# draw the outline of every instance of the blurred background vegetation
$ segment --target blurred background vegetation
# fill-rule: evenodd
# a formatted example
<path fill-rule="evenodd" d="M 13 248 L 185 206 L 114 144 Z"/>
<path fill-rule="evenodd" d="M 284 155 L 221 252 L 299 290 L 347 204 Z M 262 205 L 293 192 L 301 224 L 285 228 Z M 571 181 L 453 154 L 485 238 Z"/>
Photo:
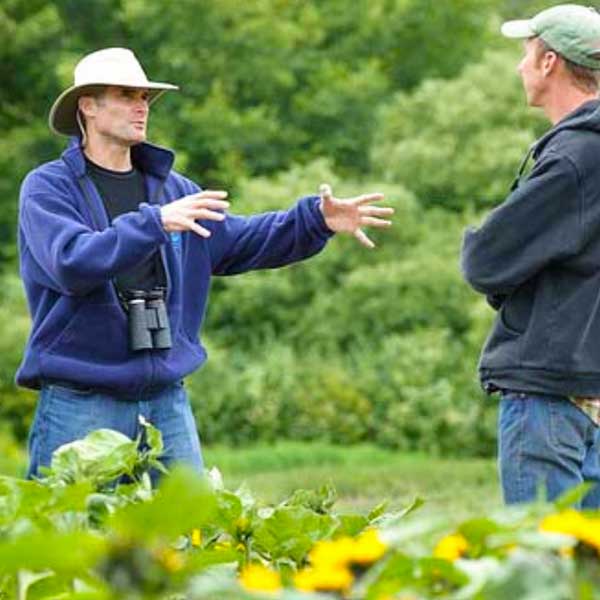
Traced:
<path fill-rule="evenodd" d="M 20 283 L 15 245 L 18 192 L 23 175 L 39 163 L 57 157 L 66 141 L 50 134 L 45 119 L 55 97 L 71 83 L 73 66 L 83 54 L 108 45 L 134 49 L 151 78 L 180 84 L 182 92 L 165 95 L 152 109 L 150 140 L 177 150 L 177 168 L 203 186 L 230 189 L 235 211 L 244 214 L 289 206 L 297 196 L 314 193 L 321 181 L 330 182 L 337 196 L 382 190 L 397 210 L 393 230 L 373 234 L 379 248 L 368 253 L 351 238 L 336 238 L 318 258 L 285 269 L 214 281 L 204 337 L 210 356 L 209 364 L 189 378 L 189 389 L 204 442 L 234 445 L 288 439 L 340 444 L 372 443 L 380 447 L 457 456 L 489 456 L 494 450 L 495 406 L 479 389 L 476 374 L 477 355 L 494 314 L 462 281 L 457 265 L 462 231 L 504 198 L 523 152 L 547 126 L 539 114 L 527 108 L 515 68 L 521 53 L 519 44 L 502 39 L 498 32 L 502 18 L 524 18 L 555 2 L 514 0 L 179 0 L 0 0 L 0 256 L 2 263 L 0 294 L 0 423 L 19 443 L 25 439 L 36 398 L 33 392 L 15 389 L 13 379 L 30 325 Z"/>

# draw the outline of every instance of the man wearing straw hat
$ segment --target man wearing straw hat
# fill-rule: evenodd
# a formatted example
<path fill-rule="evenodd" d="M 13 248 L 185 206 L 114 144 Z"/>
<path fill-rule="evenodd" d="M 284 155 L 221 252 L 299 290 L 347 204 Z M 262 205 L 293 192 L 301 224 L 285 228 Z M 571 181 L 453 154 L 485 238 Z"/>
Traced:
<path fill-rule="evenodd" d="M 576 5 L 559 5 L 539 13 L 533 19 L 505 23 L 501 31 L 507 37 L 524 39 L 524 57 L 518 66 L 529 105 L 541 108 L 553 126 L 532 148 L 524 162 L 509 198 L 489 215 L 480 228 L 466 231 L 461 259 L 466 280 L 478 291 L 486 295 L 498 314 L 480 359 L 480 378 L 486 391 L 501 393 L 499 425 L 499 469 L 506 503 L 533 501 L 539 493 L 551 500 L 583 482 L 589 482 L 591 490 L 580 503 L 584 508 L 600 508 L 600 303 L 600 101 L 597 96 L 600 76 L 600 15 L 593 9 Z M 530 173 L 523 176 L 530 153 L 535 161 Z"/>
<path fill-rule="evenodd" d="M 210 277 L 281 266 L 319 253 L 333 232 L 351 232 L 364 246 L 373 246 L 362 226 L 387 227 L 392 209 L 373 206 L 383 195 L 370 194 L 351 199 L 336 199 L 326 187 L 319 196 L 303 197 L 291 210 L 244 217 L 230 215 L 226 191 L 202 191 L 195 183 L 172 170 L 174 153 L 145 142 L 149 107 L 163 92 L 178 89 L 174 85 L 149 81 L 132 51 L 110 47 L 85 56 L 75 68 L 74 85 L 60 95 L 50 110 L 49 124 L 55 133 L 73 137 L 60 158 L 29 172 L 20 190 L 19 241 L 21 273 L 32 318 L 32 328 L 17 378 L 18 385 L 41 390 L 29 441 L 31 477 L 38 475 L 40 466 L 49 465 L 53 450 L 98 428 L 112 428 L 134 438 L 139 432 L 141 416 L 162 430 L 165 446 L 164 463 L 184 462 L 202 469 L 200 443 L 182 380 L 206 361 L 206 353 L 198 338 L 206 306 Z"/>

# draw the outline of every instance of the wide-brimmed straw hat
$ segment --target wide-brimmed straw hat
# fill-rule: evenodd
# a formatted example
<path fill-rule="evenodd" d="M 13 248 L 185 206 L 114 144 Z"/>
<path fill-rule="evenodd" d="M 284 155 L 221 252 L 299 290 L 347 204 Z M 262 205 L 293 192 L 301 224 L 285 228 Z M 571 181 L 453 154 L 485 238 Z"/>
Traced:
<path fill-rule="evenodd" d="M 49 127 L 56 133 L 69 136 L 76 135 L 80 133 L 77 121 L 78 99 L 87 92 L 92 91 L 100 86 L 117 86 L 147 89 L 150 95 L 150 102 L 155 101 L 165 90 L 179 90 L 178 86 L 167 83 L 149 81 L 143 69 L 132 51 L 124 48 L 107 48 L 89 54 L 79 61 L 74 70 L 74 85 L 61 93 L 54 103 L 49 114 Z"/>

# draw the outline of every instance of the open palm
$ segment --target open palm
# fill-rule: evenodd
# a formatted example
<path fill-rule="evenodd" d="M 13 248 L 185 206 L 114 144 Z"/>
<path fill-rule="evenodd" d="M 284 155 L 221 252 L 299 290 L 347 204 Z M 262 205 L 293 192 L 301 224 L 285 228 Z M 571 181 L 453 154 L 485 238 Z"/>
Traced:
<path fill-rule="evenodd" d="M 380 228 L 388 227 L 392 224 L 390 220 L 380 218 L 390 216 L 394 213 L 393 208 L 373 206 L 372 203 L 383 199 L 384 195 L 380 193 L 366 194 L 351 198 L 339 199 L 333 197 L 330 185 L 324 184 L 320 188 L 321 201 L 320 206 L 326 224 L 332 231 L 342 233 L 350 233 L 356 237 L 360 243 L 369 248 L 375 248 L 374 244 L 363 231 L 361 227 L 368 226 Z"/>

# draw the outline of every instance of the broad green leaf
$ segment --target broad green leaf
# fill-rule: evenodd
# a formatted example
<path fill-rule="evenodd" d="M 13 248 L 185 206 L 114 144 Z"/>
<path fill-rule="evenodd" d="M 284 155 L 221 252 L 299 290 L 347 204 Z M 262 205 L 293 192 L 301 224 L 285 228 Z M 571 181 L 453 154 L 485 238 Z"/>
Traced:
<path fill-rule="evenodd" d="M 88 434 L 85 438 L 63 445 L 55 451 L 52 458 L 49 476 L 53 480 L 72 482 L 83 480 L 89 480 L 98 486 L 109 482 L 124 474 L 132 473 L 138 457 L 138 440 L 132 440 L 119 432 L 107 429 L 100 429 Z"/>
<path fill-rule="evenodd" d="M 199 528 L 212 522 L 216 513 L 216 503 L 215 498 L 206 481 L 192 469 L 180 467 L 164 478 L 153 499 L 147 502 L 126 506 L 118 510 L 109 521 L 116 532 L 123 536 L 143 540 L 153 540 L 159 538 L 174 539 L 178 536 L 187 534 L 194 528 Z"/>
<path fill-rule="evenodd" d="M 321 515 L 302 507 L 280 507 L 270 517 L 257 523 L 253 533 L 255 549 L 268 554 L 273 559 L 289 557 L 298 563 L 302 561 L 316 541 L 330 537 L 338 523 L 335 518 L 329 515 Z"/>
<path fill-rule="evenodd" d="M 282 505 L 289 506 L 299 506 L 304 507 L 319 513 L 323 514 L 329 511 L 337 500 L 337 492 L 332 484 L 326 484 L 315 490 L 297 490 L 287 499 L 282 502 Z"/>
<path fill-rule="evenodd" d="M 237 563 L 240 559 L 240 555 L 233 547 L 221 550 L 202 550 L 190 553 L 187 560 L 186 569 L 187 572 L 199 572 L 216 565 Z"/>
<path fill-rule="evenodd" d="M 376 599 L 408 589 L 439 593 L 455 590 L 467 583 L 468 579 L 463 572 L 447 561 L 431 558 L 414 558 L 402 553 L 396 553 L 386 561 L 383 567 L 378 569 L 377 566 L 368 573 L 365 579 L 358 588 L 364 592 L 367 599 Z"/>
<path fill-rule="evenodd" d="M 425 500 L 419 497 L 415 497 L 414 500 L 401 510 L 391 513 L 383 513 L 372 519 L 372 523 L 382 528 L 387 527 L 393 527 L 397 525 L 409 514 L 417 510 L 425 504 Z"/>
<path fill-rule="evenodd" d="M 228 491 L 220 491 L 215 494 L 217 508 L 214 521 L 217 526 L 230 533 L 233 534 L 235 530 L 235 522 L 242 516 L 242 503 L 238 496 Z"/>
<path fill-rule="evenodd" d="M 337 517 L 339 524 L 332 537 L 347 536 L 353 537 L 357 535 L 369 525 L 369 522 L 368 518 L 360 515 L 338 515 Z"/>
<path fill-rule="evenodd" d="M 22 569 L 33 571 L 53 570 L 57 573 L 73 573 L 84 572 L 94 565 L 106 546 L 106 542 L 98 536 L 84 532 L 70 533 L 63 535 L 52 532 L 40 532 L 22 536 L 12 540 L 8 540 L 0 542 L 0 566 L 4 572 L 15 573 Z"/>

